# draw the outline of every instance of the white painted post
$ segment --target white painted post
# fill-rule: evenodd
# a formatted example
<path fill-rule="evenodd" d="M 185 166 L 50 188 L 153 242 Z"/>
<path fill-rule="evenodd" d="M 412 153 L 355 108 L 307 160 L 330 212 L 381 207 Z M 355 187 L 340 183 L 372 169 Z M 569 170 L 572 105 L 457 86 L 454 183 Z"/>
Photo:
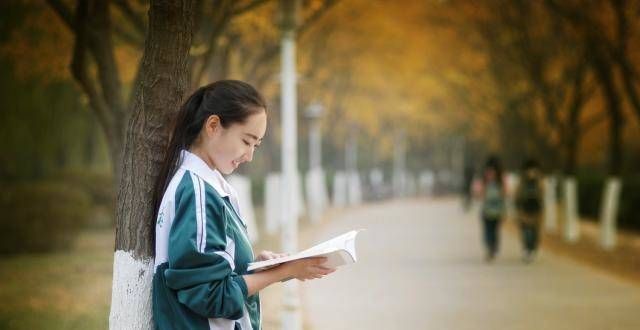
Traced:
<path fill-rule="evenodd" d="M 567 177 L 564 181 L 564 199 L 565 203 L 564 236 L 565 240 L 569 242 L 576 242 L 579 238 L 580 234 L 577 209 L 578 211 L 577 196 L 577 183 L 575 177 Z"/>
<path fill-rule="evenodd" d="M 373 199 L 377 199 L 381 198 L 384 194 L 384 173 L 381 169 L 376 167 L 370 170 L 369 173 L 368 178 L 371 189 L 369 196 L 373 198 Z"/>
<path fill-rule="evenodd" d="M 297 105 L 295 41 L 297 0 L 281 0 L 282 17 L 281 62 L 282 146 L 282 167 L 284 186 L 282 204 L 282 214 L 283 224 L 281 242 L 283 252 L 290 253 L 296 252 L 298 243 L 298 220 L 294 209 L 289 203 L 296 200 L 297 153 L 297 133 L 296 110 Z M 300 330 L 302 326 L 300 308 L 300 300 L 297 281 L 286 281 L 284 285 L 282 323 L 282 329 L 291 330 Z"/>
<path fill-rule="evenodd" d="M 435 176 L 432 170 L 424 170 L 422 172 L 421 170 L 419 177 L 419 181 L 420 193 L 424 195 L 429 197 L 433 196 L 433 191 L 435 180 Z"/>
<path fill-rule="evenodd" d="M 357 154 L 358 150 L 357 141 L 357 127 L 354 125 L 350 125 L 350 131 L 347 138 L 345 146 L 345 164 L 347 180 L 347 204 L 351 206 L 361 203 L 361 183 L 357 168 Z"/>
<path fill-rule="evenodd" d="M 361 182 L 359 174 L 356 170 L 349 172 L 347 177 L 348 187 L 348 205 L 352 206 L 360 204 L 362 200 Z"/>
<path fill-rule="evenodd" d="M 543 183 L 544 191 L 544 227 L 547 232 L 552 232 L 556 230 L 557 226 L 557 201 L 556 192 L 557 180 L 555 176 L 549 176 L 544 179 Z"/>
<path fill-rule="evenodd" d="M 339 171 L 334 174 L 333 193 L 333 207 L 344 207 L 347 202 L 347 175 L 343 172 Z"/>
<path fill-rule="evenodd" d="M 601 206 L 600 223 L 600 240 L 601 246 L 605 249 L 613 249 L 616 244 L 616 223 L 619 201 L 622 185 L 621 179 L 617 177 L 609 177 L 607 180 L 603 195 Z"/>
<path fill-rule="evenodd" d="M 320 168 L 313 168 L 307 173 L 306 180 L 306 185 L 307 207 L 309 219 L 312 223 L 318 223 L 322 214 L 326 207 L 328 198 L 324 171 Z"/>
<path fill-rule="evenodd" d="M 283 221 L 281 221 L 282 213 L 281 207 L 282 203 L 282 187 L 281 178 L 279 173 L 270 173 L 266 176 L 265 183 L 265 201 L 264 205 L 265 219 L 265 229 L 268 235 L 272 235 L 276 233 Z"/>
<path fill-rule="evenodd" d="M 252 198 L 251 187 L 251 183 L 250 179 L 244 176 L 236 175 L 231 175 L 228 179 L 229 183 L 236 191 L 238 195 L 239 212 L 242 219 L 247 225 L 249 239 L 253 243 L 259 240 L 259 234 L 256 225 L 254 208 Z"/>

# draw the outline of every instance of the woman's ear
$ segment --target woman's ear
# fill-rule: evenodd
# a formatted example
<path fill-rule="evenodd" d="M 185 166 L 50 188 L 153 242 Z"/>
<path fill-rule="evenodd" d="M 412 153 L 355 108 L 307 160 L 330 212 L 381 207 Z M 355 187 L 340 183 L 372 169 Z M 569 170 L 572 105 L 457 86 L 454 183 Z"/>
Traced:
<path fill-rule="evenodd" d="M 217 130 L 221 128 L 221 126 L 220 117 L 216 115 L 210 115 L 205 122 L 205 130 L 208 136 L 209 135 L 213 135 Z"/>

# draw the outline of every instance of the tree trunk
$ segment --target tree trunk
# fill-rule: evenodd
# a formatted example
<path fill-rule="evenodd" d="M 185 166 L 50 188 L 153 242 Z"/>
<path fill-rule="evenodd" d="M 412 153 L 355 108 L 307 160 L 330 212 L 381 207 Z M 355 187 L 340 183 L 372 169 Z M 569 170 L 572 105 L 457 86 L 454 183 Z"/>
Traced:
<path fill-rule="evenodd" d="M 622 125 L 622 112 L 620 99 L 616 89 L 613 75 L 609 66 L 602 57 L 602 52 L 598 52 L 594 57 L 594 68 L 598 79 L 603 89 L 603 93 L 607 104 L 607 108 L 609 123 L 609 150 L 608 171 L 610 175 L 616 176 L 620 174 L 622 169 Z"/>
<path fill-rule="evenodd" d="M 153 328 L 151 304 L 151 286 L 154 262 L 154 229 L 152 217 L 152 197 L 155 179 L 158 173 L 168 138 L 168 120 L 171 113 L 177 110 L 189 85 L 188 52 L 191 45 L 193 34 L 194 2 L 186 0 L 152 0 L 149 11 L 149 24 L 142 61 L 141 78 L 134 88 L 134 95 L 122 154 L 121 171 L 116 214 L 116 234 L 110 329 L 149 329 Z"/>
<path fill-rule="evenodd" d="M 584 68 L 579 68 L 578 73 L 577 73 L 573 82 L 573 94 L 569 110 L 569 116 L 566 127 L 565 139 L 566 155 L 564 167 L 564 171 L 567 176 L 574 176 L 576 173 L 579 145 L 581 135 L 580 116 L 583 104 L 584 104 L 583 83 Z"/>
<path fill-rule="evenodd" d="M 580 132 L 579 131 L 579 123 L 571 120 L 568 126 L 568 130 L 566 140 L 566 159 L 564 173 L 567 175 L 572 176 L 576 174 L 578 145 Z"/>

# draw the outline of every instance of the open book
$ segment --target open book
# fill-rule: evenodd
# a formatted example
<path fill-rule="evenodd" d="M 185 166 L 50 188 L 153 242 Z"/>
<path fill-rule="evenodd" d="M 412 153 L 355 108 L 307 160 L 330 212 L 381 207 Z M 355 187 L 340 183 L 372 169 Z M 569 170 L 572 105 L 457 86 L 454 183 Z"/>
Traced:
<path fill-rule="evenodd" d="M 313 257 L 328 257 L 327 261 L 322 265 L 332 268 L 356 262 L 355 237 L 361 230 L 353 230 L 342 235 L 316 245 L 308 249 L 295 254 L 284 257 L 257 262 L 249 263 L 248 271 L 259 271 L 267 269 L 280 264 L 299 259 Z"/>

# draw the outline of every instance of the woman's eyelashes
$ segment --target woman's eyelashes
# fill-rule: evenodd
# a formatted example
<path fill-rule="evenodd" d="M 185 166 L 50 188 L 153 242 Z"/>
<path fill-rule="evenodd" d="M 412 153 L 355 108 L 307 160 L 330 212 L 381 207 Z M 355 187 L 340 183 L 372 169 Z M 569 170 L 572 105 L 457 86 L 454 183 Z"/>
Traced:
<path fill-rule="evenodd" d="M 244 140 L 243 139 L 244 144 L 248 146 L 252 145 L 248 142 L 249 141 Z M 257 143 L 256 145 L 252 146 L 257 149 L 259 146 Z"/>

